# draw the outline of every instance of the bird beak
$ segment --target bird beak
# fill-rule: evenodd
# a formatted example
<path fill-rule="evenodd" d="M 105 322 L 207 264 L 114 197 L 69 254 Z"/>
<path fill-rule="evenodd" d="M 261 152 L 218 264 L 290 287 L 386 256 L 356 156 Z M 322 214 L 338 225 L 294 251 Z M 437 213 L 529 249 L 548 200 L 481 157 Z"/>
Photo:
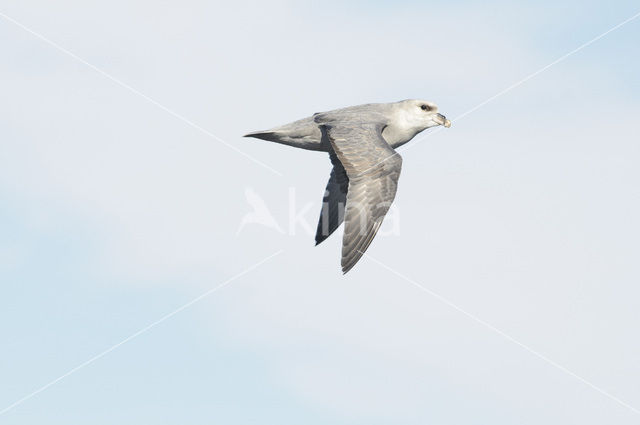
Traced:
<path fill-rule="evenodd" d="M 452 127 L 451 126 L 451 121 L 449 120 L 443 115 L 439 113 L 435 116 L 434 120 L 437 124 L 442 125 L 446 128 Z"/>

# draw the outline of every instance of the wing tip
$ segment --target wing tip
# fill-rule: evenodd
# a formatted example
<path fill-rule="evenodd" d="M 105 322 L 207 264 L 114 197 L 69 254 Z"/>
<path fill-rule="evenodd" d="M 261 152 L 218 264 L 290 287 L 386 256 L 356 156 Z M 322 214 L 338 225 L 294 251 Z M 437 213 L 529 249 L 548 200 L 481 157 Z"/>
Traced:
<path fill-rule="evenodd" d="M 315 246 L 317 246 L 329 237 L 330 234 L 326 235 L 324 234 L 323 233 L 320 228 L 319 228 L 316 233 L 315 240 Z"/>
<path fill-rule="evenodd" d="M 348 256 L 345 256 L 343 250 L 342 267 L 343 275 L 349 271 L 360 261 L 371 244 L 380 227 L 383 221 L 381 220 L 375 222 L 369 231 L 365 239 L 362 239 L 354 249 Z"/>
<path fill-rule="evenodd" d="M 348 257 L 343 257 L 343 260 L 341 264 L 341 267 L 343 275 L 344 275 L 350 271 L 358 262 L 362 257 L 364 253 L 359 250 L 358 251 L 355 255 Z"/>
<path fill-rule="evenodd" d="M 352 257 L 347 261 L 342 263 L 341 266 L 342 271 L 343 275 L 344 275 L 350 271 L 358 262 L 362 257 L 364 252 L 358 251 L 358 255 L 357 253 L 354 257 Z"/>
<path fill-rule="evenodd" d="M 345 266 L 342 267 L 342 272 L 343 276 L 347 274 L 353 267 L 356 264 L 353 264 L 347 267 Z"/>

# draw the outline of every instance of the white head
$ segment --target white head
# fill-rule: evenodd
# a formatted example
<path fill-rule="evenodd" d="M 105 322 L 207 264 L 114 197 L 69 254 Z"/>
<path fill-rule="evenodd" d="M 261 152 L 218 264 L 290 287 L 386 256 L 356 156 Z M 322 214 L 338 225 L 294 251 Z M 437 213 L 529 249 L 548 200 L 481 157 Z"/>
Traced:
<path fill-rule="evenodd" d="M 442 125 L 447 128 L 451 126 L 451 122 L 443 115 L 438 112 L 438 106 L 431 102 L 422 100 L 409 99 L 397 102 L 397 105 L 400 106 L 401 116 L 406 126 L 414 129 L 418 132 L 431 127 Z"/>

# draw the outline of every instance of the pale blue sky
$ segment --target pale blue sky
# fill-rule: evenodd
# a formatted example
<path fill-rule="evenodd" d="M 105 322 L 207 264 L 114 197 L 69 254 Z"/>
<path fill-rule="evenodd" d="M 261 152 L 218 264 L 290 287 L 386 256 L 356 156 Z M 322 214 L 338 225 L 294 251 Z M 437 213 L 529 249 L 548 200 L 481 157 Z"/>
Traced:
<path fill-rule="evenodd" d="M 344 278 L 339 271 L 340 234 L 319 245 L 298 225 L 292 235 L 250 224 L 237 232 L 243 216 L 251 209 L 244 196 L 247 187 L 264 199 L 278 224 L 288 231 L 290 192 L 295 191 L 297 205 L 312 204 L 306 218 L 314 225 L 330 164 L 326 156 L 239 137 L 246 132 L 278 125 L 316 112 L 352 104 L 426 97 L 436 103 L 452 119 L 640 11 L 635 1 L 499 2 L 236 2 L 64 1 L 0 2 L 0 11 L 282 173 L 278 176 L 6 20 L 0 17 L 0 114 L 0 282 L 0 411 L 184 304 L 281 249 L 282 254 L 1 415 L 0 424 L 100 424 L 564 424 L 639 423 L 639 415 L 366 258 Z M 417 138 L 403 149 L 403 171 L 397 201 L 401 234 L 375 238 L 369 254 L 633 407 L 640 410 L 640 345 L 638 341 L 640 208 L 638 122 L 640 99 L 640 17 L 433 136 Z"/>

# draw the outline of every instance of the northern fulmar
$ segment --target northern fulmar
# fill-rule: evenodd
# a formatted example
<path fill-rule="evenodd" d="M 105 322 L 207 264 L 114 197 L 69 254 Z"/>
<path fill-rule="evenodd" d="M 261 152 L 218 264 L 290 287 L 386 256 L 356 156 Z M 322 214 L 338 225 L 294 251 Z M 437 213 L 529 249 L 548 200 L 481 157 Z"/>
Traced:
<path fill-rule="evenodd" d="M 403 145 L 425 129 L 441 125 L 448 128 L 451 124 L 434 103 L 421 100 L 404 100 L 397 102 L 359 105 L 315 114 L 310 117 L 268 130 L 249 133 L 243 137 L 252 137 L 308 150 L 328 152 L 333 167 L 325 192 L 315 239 L 317 245 L 328 237 L 345 221 L 341 264 L 343 273 L 347 273 L 359 260 L 371 243 L 395 197 L 403 158 L 394 149 Z"/>

